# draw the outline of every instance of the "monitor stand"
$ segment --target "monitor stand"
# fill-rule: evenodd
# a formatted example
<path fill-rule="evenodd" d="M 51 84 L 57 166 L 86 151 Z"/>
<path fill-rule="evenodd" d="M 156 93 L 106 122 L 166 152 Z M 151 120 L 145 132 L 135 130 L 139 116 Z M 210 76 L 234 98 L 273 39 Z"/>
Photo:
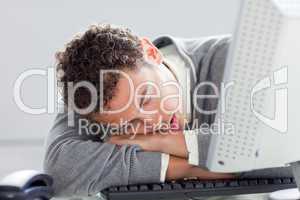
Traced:
<path fill-rule="evenodd" d="M 281 190 L 274 192 L 270 193 L 269 198 L 269 199 L 274 200 L 296 200 L 300 199 L 300 161 L 292 163 L 291 162 L 292 172 L 293 170 L 293 175 L 295 179 L 297 186 L 297 188 L 282 190 Z"/>

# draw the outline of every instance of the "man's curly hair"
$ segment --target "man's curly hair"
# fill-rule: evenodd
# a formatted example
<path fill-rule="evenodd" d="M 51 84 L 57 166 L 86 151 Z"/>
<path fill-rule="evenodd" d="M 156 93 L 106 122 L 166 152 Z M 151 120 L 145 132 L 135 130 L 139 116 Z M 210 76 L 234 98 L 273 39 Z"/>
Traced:
<path fill-rule="evenodd" d="M 105 69 L 132 70 L 137 68 L 137 63 L 139 60 L 143 60 L 143 50 L 138 37 L 132 34 L 129 29 L 114 26 L 107 24 L 100 24 L 98 25 L 92 25 L 85 33 L 75 36 L 66 46 L 64 50 L 56 53 L 57 65 L 57 72 L 62 75 L 57 79 L 62 87 L 63 99 L 66 106 L 68 103 L 68 82 L 75 84 L 82 81 L 87 81 L 95 87 L 97 91 L 97 105 L 92 112 L 98 112 L 100 105 L 106 106 L 109 101 L 114 96 L 115 88 L 121 75 L 114 73 L 109 73 L 105 75 L 102 87 L 99 82 L 100 71 Z M 75 92 L 73 101 L 77 107 L 81 109 L 86 108 L 91 104 L 91 95 L 88 89 L 80 87 Z M 103 88 L 103 97 L 100 97 L 100 88 Z M 102 98 L 104 102 L 99 102 Z"/>

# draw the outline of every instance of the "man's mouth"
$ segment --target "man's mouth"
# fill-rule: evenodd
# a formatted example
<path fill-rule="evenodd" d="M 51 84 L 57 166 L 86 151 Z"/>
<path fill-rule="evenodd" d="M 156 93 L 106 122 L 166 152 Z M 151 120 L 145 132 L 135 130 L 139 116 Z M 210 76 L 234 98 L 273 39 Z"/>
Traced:
<path fill-rule="evenodd" d="M 179 130 L 180 128 L 178 119 L 176 115 L 177 114 L 173 114 L 173 115 L 170 121 L 170 126 L 171 130 Z"/>

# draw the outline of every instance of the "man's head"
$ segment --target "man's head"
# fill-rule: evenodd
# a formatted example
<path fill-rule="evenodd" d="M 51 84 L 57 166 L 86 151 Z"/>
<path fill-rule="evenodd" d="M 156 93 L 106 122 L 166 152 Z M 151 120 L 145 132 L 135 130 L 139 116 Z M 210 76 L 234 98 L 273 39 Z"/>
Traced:
<path fill-rule="evenodd" d="M 181 108 L 179 92 L 180 90 L 175 77 L 172 73 L 163 63 L 163 58 L 158 49 L 146 38 L 138 37 L 130 32 L 130 30 L 108 25 L 93 25 L 83 34 L 77 36 L 70 42 L 66 46 L 65 50 L 57 53 L 57 57 L 59 74 L 62 74 L 59 80 L 62 84 L 63 92 L 63 98 L 66 105 L 83 109 L 89 107 L 94 100 L 95 105 L 89 113 L 85 113 L 89 118 L 100 123 L 111 124 L 116 124 L 129 123 L 139 128 L 135 131 L 144 132 L 146 126 L 149 131 L 156 129 L 159 124 L 163 123 L 168 124 L 176 122 Z M 81 82 L 88 82 L 95 88 L 96 94 L 95 98 L 92 98 L 92 92 L 86 87 L 78 87 L 72 93 L 70 88 Z"/>

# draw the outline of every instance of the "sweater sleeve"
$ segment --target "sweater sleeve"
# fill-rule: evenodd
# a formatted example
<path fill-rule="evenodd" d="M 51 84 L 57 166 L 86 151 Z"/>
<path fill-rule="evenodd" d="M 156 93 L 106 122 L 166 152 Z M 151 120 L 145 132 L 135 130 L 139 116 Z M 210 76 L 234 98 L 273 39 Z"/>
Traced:
<path fill-rule="evenodd" d="M 135 145 L 127 145 L 119 146 L 102 142 L 85 137 L 79 133 L 77 128 L 67 126 L 67 113 L 58 114 L 46 142 L 46 151 L 44 161 L 44 170 L 54 178 L 54 188 L 56 196 L 84 196 L 93 195 L 110 186 L 144 183 L 159 182 L 161 173 L 161 154 L 153 152 L 143 152 L 139 146 Z"/>

